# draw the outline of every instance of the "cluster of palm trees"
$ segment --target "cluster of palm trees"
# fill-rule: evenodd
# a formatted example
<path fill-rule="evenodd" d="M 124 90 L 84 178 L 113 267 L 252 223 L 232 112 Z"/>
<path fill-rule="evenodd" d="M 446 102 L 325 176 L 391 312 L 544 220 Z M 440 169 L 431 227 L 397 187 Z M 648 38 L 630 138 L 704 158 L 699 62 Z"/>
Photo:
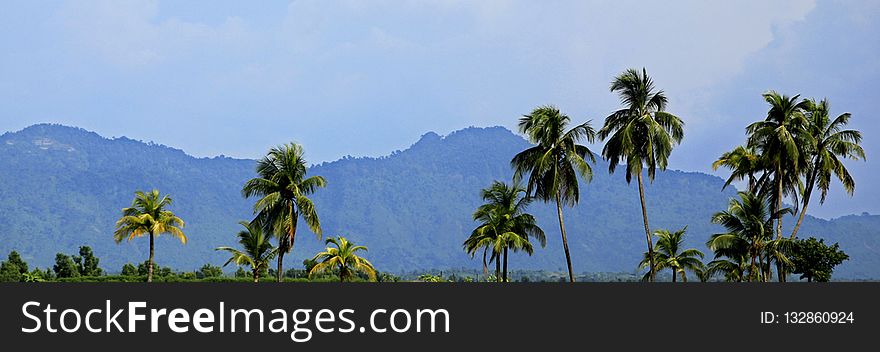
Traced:
<path fill-rule="evenodd" d="M 530 255 L 534 252 L 533 239 L 546 246 L 546 237 L 533 215 L 525 212 L 532 201 L 555 202 L 570 283 L 575 281 L 562 208 L 576 206 L 580 199 L 579 181 L 590 182 L 597 155 L 581 142 L 606 141 L 600 156 L 608 162 L 610 174 L 625 164 L 626 182 L 637 181 L 647 250 L 640 265 L 647 270 L 645 281 L 654 281 L 658 270 L 672 269 L 672 279 L 686 281 L 688 270 L 704 280 L 720 274 L 730 281 L 770 281 L 774 263 L 779 282 L 791 267 L 791 245 L 803 221 L 814 190 L 820 190 L 820 204 L 824 202 L 834 177 L 851 196 L 856 184 L 843 163 L 844 159 L 865 160 L 860 131 L 845 129 L 852 115 L 845 113 L 831 119 L 829 102 L 784 95 L 771 91 L 762 96 L 770 106 L 766 118 L 747 126 L 747 143 L 723 154 L 712 166 L 731 169 L 725 187 L 736 181 L 746 181 L 747 189 L 730 202 L 727 210 L 716 213 L 711 220 L 728 231 L 711 236 L 706 246 L 716 254 L 708 265 L 702 265 L 703 253 L 695 249 L 681 249 L 686 228 L 673 232 L 650 229 L 643 178 L 653 181 L 657 170 L 665 170 L 673 147 L 682 141 L 684 121 L 666 110 L 668 100 L 663 91 L 656 88 L 645 70 L 630 69 L 615 77 L 609 90 L 619 96 L 621 107 L 606 117 L 603 127 L 596 132 L 589 121 L 569 128 L 572 119 L 553 106 L 541 106 L 519 119 L 519 129 L 534 145 L 512 157 L 513 184 L 496 181 L 480 193 L 485 202 L 472 215 L 479 225 L 463 243 L 464 250 L 473 257 L 482 249 L 484 273 L 488 276 L 488 262 L 494 262 L 497 281 L 508 281 L 508 253 L 522 251 Z M 256 198 L 253 221 L 240 223 L 244 228 L 237 236 L 242 249 L 218 247 L 232 254 L 227 263 L 250 267 L 255 283 L 273 260 L 277 260 L 276 281 L 283 281 L 283 256 L 294 249 L 298 221 L 302 219 L 310 230 L 320 238 L 323 232 L 315 206 L 309 196 L 327 185 L 322 176 L 308 176 L 303 147 L 292 143 L 273 148 L 256 164 L 257 177 L 247 181 L 242 190 L 244 198 Z M 148 282 L 153 280 L 154 237 L 167 233 L 186 243 L 183 220 L 167 209 L 172 203 L 171 197 L 156 190 L 136 193 L 131 206 L 123 209 L 114 234 L 116 242 L 148 235 L 150 239 Z M 325 240 L 331 246 L 313 258 L 320 261 L 309 275 L 335 270 L 342 281 L 353 279 L 355 271 L 375 279 L 376 272 L 371 263 L 356 254 L 367 249 L 340 237 Z M 790 236 L 784 237 L 782 223 L 785 214 L 799 214 Z M 783 200 L 789 198 L 794 207 L 784 207 Z M 270 243 L 271 237 L 277 237 L 277 247 Z"/>
<path fill-rule="evenodd" d="M 598 138 L 606 141 L 601 157 L 609 161 L 609 172 L 613 173 L 621 163 L 626 165 L 626 179 L 629 183 L 635 175 L 638 185 L 645 232 L 648 257 L 648 280 L 653 281 L 657 268 L 645 200 L 644 183 L 644 168 L 649 180 L 653 181 L 657 169 L 665 170 L 673 147 L 682 141 L 684 122 L 678 117 L 666 111 L 667 99 L 663 91 L 657 89 L 645 70 L 630 69 L 615 77 L 610 87 L 610 91 L 618 94 L 622 106 L 607 117 L 603 127 L 597 132 L 588 121 L 568 129 L 571 119 L 553 106 L 538 107 L 519 120 L 519 129 L 534 146 L 519 153 L 510 161 L 514 172 L 514 185 L 525 177 L 527 181 L 524 197 L 528 199 L 534 198 L 546 202 L 555 202 L 570 283 L 575 281 L 563 216 L 563 206 L 577 206 L 580 197 L 579 178 L 589 183 L 593 173 L 591 164 L 596 162 L 596 154 L 580 142 L 593 142 Z M 477 243 L 486 248 L 493 242 L 493 258 L 498 258 L 499 249 L 494 248 L 501 242 L 501 251 L 505 251 L 506 240 L 498 238 L 494 240 L 477 240 L 477 236 L 486 236 L 485 232 L 475 230 L 464 244 L 465 250 L 473 255 Z M 528 240 L 527 234 L 521 233 L 515 238 Z M 517 244 L 511 242 L 510 247 L 514 249 Z M 482 222 L 481 228 L 488 224 L 479 218 Z M 473 215 L 476 220 L 479 210 Z"/>
<path fill-rule="evenodd" d="M 256 170 L 259 176 L 246 182 L 242 190 L 244 198 L 257 197 L 254 207 L 255 218 L 249 223 L 241 222 L 246 230 L 239 233 L 239 241 L 245 250 L 241 251 L 227 247 L 220 247 L 216 250 L 229 251 L 232 255 L 227 264 L 231 262 L 251 268 L 255 283 L 259 280 L 260 272 L 267 271 L 271 260 L 277 258 L 276 280 L 281 283 L 284 277 L 283 264 L 284 254 L 292 251 L 295 243 L 298 220 L 302 219 L 310 230 L 320 238 L 323 234 L 315 206 L 309 196 L 326 186 L 326 180 L 321 176 L 307 176 L 307 168 L 303 149 L 299 144 L 290 143 L 270 149 L 266 156 L 257 162 Z M 327 247 L 325 251 L 316 254 L 312 260 L 319 262 L 309 272 L 310 276 L 336 270 L 341 281 L 351 280 L 356 272 L 363 272 L 374 281 L 377 273 L 371 263 L 356 253 L 366 251 L 367 247 L 355 245 L 344 237 L 328 238 L 324 243 L 335 247 Z M 278 247 L 273 247 L 265 233 L 273 234 L 278 240 Z"/>
<path fill-rule="evenodd" d="M 722 155 L 712 168 L 727 167 L 733 172 L 724 187 L 735 181 L 748 181 L 747 190 L 731 201 L 727 210 L 715 214 L 710 221 L 726 228 L 727 232 L 710 236 L 707 246 L 716 256 L 707 266 L 702 263 L 703 253 L 695 249 L 682 250 L 681 246 L 686 228 L 675 232 L 664 230 L 651 231 L 645 197 L 644 177 L 653 182 L 657 170 L 665 170 L 673 147 L 681 142 L 684 132 L 682 119 L 666 111 L 668 100 L 663 91 L 656 88 L 645 70 L 630 69 L 615 77 L 609 89 L 619 96 L 621 107 L 606 117 L 603 127 L 596 132 L 589 121 L 568 129 L 571 119 L 552 106 L 540 106 L 519 120 L 519 129 L 534 146 L 519 153 L 510 161 L 514 172 L 512 186 L 497 182 L 482 192 L 487 203 L 474 212 L 474 219 L 481 223 L 463 244 L 466 252 L 472 256 L 483 248 L 484 271 L 488 271 L 486 261 L 486 252 L 492 252 L 489 261 L 496 261 L 496 278 L 506 281 L 507 250 L 533 252 L 529 237 L 540 238 L 545 245 L 543 233 L 525 209 L 532 199 L 555 203 L 565 257 L 570 281 L 575 282 L 563 216 L 563 206 L 573 206 L 579 203 L 579 178 L 588 183 L 591 179 L 596 156 L 583 142 L 605 141 L 601 155 L 609 164 L 609 172 L 614 173 L 619 166 L 626 166 L 625 176 L 628 183 L 635 179 L 638 186 L 647 250 L 639 266 L 647 270 L 644 279 L 653 282 L 658 270 L 671 269 L 673 281 L 678 277 L 686 282 L 686 272 L 693 272 L 703 281 L 720 274 L 730 281 L 769 281 L 772 276 L 771 264 L 775 264 L 779 281 L 784 281 L 786 270 L 790 269 L 792 244 L 803 221 L 814 189 L 821 190 L 820 204 L 824 201 L 833 178 L 837 178 L 851 196 L 856 184 L 843 163 L 844 159 L 865 160 L 860 131 L 845 129 L 852 115 L 845 113 L 832 119 L 828 102 L 782 95 L 772 91 L 762 95 L 770 107 L 766 118 L 749 125 L 747 144 Z M 800 213 L 789 238 L 783 237 L 782 216 Z M 783 207 L 783 200 L 789 197 L 796 208 Z M 519 223 L 513 219 L 529 219 L 528 228 Z M 495 197 L 502 190 L 508 191 L 507 198 Z M 527 179 L 525 190 L 518 186 L 523 177 Z M 655 236 L 659 239 L 656 250 L 653 241 Z"/>
<path fill-rule="evenodd" d="M 766 118 L 751 124 L 746 128 L 748 134 L 746 144 L 724 154 L 713 164 L 713 168 L 725 167 L 731 170 L 731 176 L 726 180 L 725 187 L 735 181 L 747 181 L 746 191 L 738 193 L 739 199 L 731 200 L 728 210 L 714 214 L 712 222 L 725 226 L 727 233 L 713 235 L 707 244 L 715 253 L 716 260 L 709 264 L 709 271 L 721 273 L 730 281 L 771 281 L 774 263 L 778 281 L 784 281 L 791 265 L 792 241 L 796 238 L 815 189 L 820 190 L 820 204 L 824 202 L 833 179 L 837 179 L 849 195 L 854 194 L 855 182 L 842 161 L 846 159 L 865 160 L 865 152 L 860 145 L 862 138 L 860 131 L 845 129 L 852 116 L 847 112 L 832 119 L 828 100 L 801 99 L 799 95 L 789 96 L 771 91 L 762 95 L 769 106 Z M 783 233 L 783 219 L 786 214 L 799 214 L 790 234 Z M 793 206 L 787 208 L 783 202 L 787 197 Z"/>
<path fill-rule="evenodd" d="M 254 282 L 258 282 L 263 272 L 267 272 L 273 259 L 277 259 L 276 280 L 283 281 L 283 256 L 294 249 L 298 219 L 303 219 L 310 230 L 320 238 L 322 234 L 319 218 L 313 202 L 307 197 L 326 185 L 326 180 L 320 176 L 307 177 L 307 169 L 303 148 L 299 145 L 292 143 L 272 148 L 256 165 L 257 177 L 247 181 L 242 190 L 244 198 L 257 197 L 254 207 L 254 220 L 239 222 L 244 229 L 237 234 L 241 249 L 230 247 L 219 247 L 215 250 L 229 252 L 231 256 L 225 265 L 232 263 L 250 268 Z M 114 238 L 118 244 L 125 238 L 131 239 L 148 235 L 150 240 L 148 282 L 152 282 L 154 262 L 154 240 L 156 236 L 167 233 L 177 237 L 186 245 L 187 237 L 182 231 L 185 222 L 167 208 L 172 204 L 172 198 L 154 189 L 150 192 L 137 191 L 132 206 L 122 209 L 123 215 L 117 223 Z M 342 281 L 351 280 L 354 272 L 364 272 L 370 279 L 375 279 L 376 272 L 371 263 L 356 253 L 368 250 L 363 246 L 357 246 L 343 237 L 327 239 L 326 244 L 335 246 L 317 254 L 313 259 L 320 262 L 308 274 L 315 275 L 329 271 L 336 271 Z M 278 237 L 278 247 L 272 245 L 270 237 Z"/>
<path fill-rule="evenodd" d="M 496 262 L 495 275 L 496 281 L 508 281 L 508 250 L 523 251 L 531 255 L 534 250 L 529 238 L 537 239 L 543 248 L 546 244 L 546 238 L 542 229 L 537 225 L 534 216 L 525 212 L 526 208 L 533 198 L 524 197 L 526 190 L 516 184 L 511 186 L 497 180 L 488 188 L 482 190 L 481 194 L 486 203 L 480 206 L 473 215 L 474 220 L 479 221 L 480 225 L 475 229 L 463 245 L 466 250 L 472 257 L 479 249 L 483 249 L 483 264 L 484 274 L 488 275 L 488 268 L 486 260 L 487 253 L 491 248 L 491 255 L 490 260 Z"/>

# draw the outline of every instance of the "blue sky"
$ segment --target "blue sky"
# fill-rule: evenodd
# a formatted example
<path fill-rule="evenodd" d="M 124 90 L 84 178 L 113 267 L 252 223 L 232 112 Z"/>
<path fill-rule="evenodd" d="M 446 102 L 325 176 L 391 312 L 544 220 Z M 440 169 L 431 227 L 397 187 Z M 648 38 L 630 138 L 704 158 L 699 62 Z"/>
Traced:
<path fill-rule="evenodd" d="M 289 141 L 303 143 L 312 162 L 333 160 L 345 155 L 376 156 L 407 147 L 428 130 L 444 134 L 464 127 L 502 125 L 513 129 L 517 118 L 539 104 L 554 104 L 577 120 L 592 119 L 597 125 L 619 103 L 607 89 L 612 76 L 629 67 L 645 67 L 671 99 L 669 109 L 687 121 L 685 142 L 672 153 L 671 168 L 709 172 L 713 159 L 744 140 L 743 127 L 767 113 L 760 94 L 769 89 L 831 100 L 834 113 L 853 112 L 853 127 L 864 131 L 869 161 L 878 154 L 877 80 L 880 76 L 880 1 L 683 1 L 661 2 L 633 1 L 310 1 L 261 1 L 259 6 L 223 1 L 160 1 L 4 2 L 0 17 L 0 131 L 14 131 L 42 121 L 79 126 L 107 136 L 125 136 L 174 146 L 196 156 L 258 157 L 271 145 Z M 825 217 L 880 210 L 880 188 L 873 179 L 880 163 L 850 162 L 858 184 L 856 197 L 850 198 L 835 187 L 824 206 L 812 208 L 810 213 Z"/>

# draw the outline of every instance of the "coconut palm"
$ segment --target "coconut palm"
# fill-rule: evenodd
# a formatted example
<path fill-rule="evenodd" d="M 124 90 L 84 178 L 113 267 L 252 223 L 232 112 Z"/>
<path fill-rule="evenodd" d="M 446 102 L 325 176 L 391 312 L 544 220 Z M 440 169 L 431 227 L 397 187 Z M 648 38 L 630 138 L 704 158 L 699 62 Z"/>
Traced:
<path fill-rule="evenodd" d="M 565 131 L 571 119 L 552 106 L 543 106 L 533 110 L 530 114 L 526 115 L 519 120 L 519 130 L 528 136 L 529 141 L 536 145 L 517 154 L 510 162 L 515 171 L 514 179 L 518 180 L 528 173 L 526 196 L 540 199 L 546 203 L 555 200 L 563 247 L 566 259 L 570 282 L 574 282 L 574 278 L 562 211 L 562 205 L 573 206 L 578 203 L 580 194 L 578 176 L 589 182 L 592 177 L 592 169 L 589 162 L 595 162 L 594 153 L 587 147 L 578 143 L 583 140 L 593 142 L 596 134 L 589 121 Z"/>
<path fill-rule="evenodd" d="M 635 175 L 638 184 L 649 262 L 653 260 L 653 246 L 647 213 L 642 169 L 647 169 L 648 178 L 653 182 L 657 169 L 665 170 L 674 145 L 680 143 L 683 137 L 683 121 L 678 117 L 666 111 L 667 98 L 662 90 L 656 90 L 653 81 L 647 74 L 645 69 L 641 70 L 630 69 L 615 78 L 611 85 L 610 90 L 618 93 L 623 108 L 614 112 L 607 117 L 603 127 L 598 132 L 598 137 L 603 140 L 607 140 L 602 153 L 605 158 L 609 160 L 609 171 L 613 173 L 621 161 L 626 161 L 626 179 L 629 184 Z M 655 273 L 653 263 L 649 263 L 649 280 L 653 281 Z"/>
<path fill-rule="evenodd" d="M 533 246 L 528 238 L 535 238 L 543 248 L 546 244 L 546 238 L 544 232 L 537 224 L 534 216 L 525 212 L 526 208 L 531 202 L 530 198 L 524 197 L 526 190 L 517 185 L 510 186 L 500 181 L 495 181 L 489 188 L 481 190 L 481 196 L 487 203 L 480 206 L 473 215 L 474 220 L 480 222 L 480 226 L 473 230 L 470 237 L 463 244 L 464 250 L 473 257 L 476 251 L 483 247 L 484 273 L 487 269 L 485 257 L 488 250 L 492 251 L 491 259 L 496 263 L 496 278 L 500 281 L 507 281 L 508 253 L 510 249 L 515 252 L 523 251 L 530 255 L 533 254 Z"/>
<path fill-rule="evenodd" d="M 127 238 L 130 242 L 134 238 L 149 235 L 149 252 L 147 282 L 152 282 L 154 268 L 154 259 L 155 237 L 167 233 L 179 239 L 183 244 L 187 244 L 187 238 L 181 229 L 185 227 L 185 222 L 167 208 L 172 204 L 173 200 L 169 195 L 161 196 L 158 190 L 154 189 L 149 192 L 137 191 L 130 207 L 122 209 L 123 216 L 117 221 L 113 239 L 118 243 Z"/>
<path fill-rule="evenodd" d="M 336 247 L 327 247 L 324 252 L 320 252 L 313 257 L 313 261 L 319 261 L 309 272 L 310 278 L 316 274 L 334 270 L 338 270 L 341 283 L 351 278 L 355 272 L 361 272 L 365 274 L 372 280 L 376 281 L 376 271 L 372 264 L 367 260 L 356 254 L 361 251 L 367 251 L 367 247 L 363 246 L 357 246 L 342 236 L 334 238 L 328 238 L 324 243 L 328 245 L 332 244 Z"/>
<path fill-rule="evenodd" d="M 664 269 L 672 269 L 672 282 L 676 282 L 676 278 L 679 274 L 683 282 L 687 282 L 686 271 L 690 271 L 699 276 L 703 269 L 703 264 L 701 260 L 704 256 L 702 252 L 693 248 L 687 249 L 682 249 L 684 237 L 687 227 L 674 232 L 663 229 L 654 232 L 654 236 L 658 237 L 653 262 L 655 266 L 655 272 Z M 645 253 L 645 257 L 639 267 L 646 268 L 651 262 L 648 257 L 648 253 Z"/>
<path fill-rule="evenodd" d="M 738 265 L 747 265 L 748 276 L 740 278 L 750 281 L 758 281 L 765 261 L 774 260 L 785 262 L 784 252 L 774 241 L 772 225 L 776 214 L 770 210 L 769 201 L 765 196 L 748 192 L 738 192 L 739 199 L 733 199 L 729 202 L 728 209 L 714 214 L 712 218 L 713 223 L 724 226 L 727 232 L 712 235 L 707 243 L 707 247 L 715 253 L 715 259 L 725 257 Z M 791 208 L 782 209 L 782 213 L 791 213 Z"/>
<path fill-rule="evenodd" d="M 231 247 L 218 247 L 214 250 L 230 252 L 231 256 L 223 266 L 233 263 L 239 266 L 245 266 L 250 267 L 252 274 L 254 284 L 260 281 L 260 273 L 268 270 L 271 261 L 277 254 L 277 248 L 273 247 L 269 240 L 269 236 L 265 235 L 262 224 L 243 221 L 239 222 L 245 229 L 237 234 L 239 243 L 243 250 L 239 250 Z"/>
<path fill-rule="evenodd" d="M 313 203 L 308 197 L 320 187 L 325 187 L 327 181 L 321 176 L 306 177 L 307 171 L 303 148 L 299 145 L 291 143 L 270 149 L 266 156 L 257 162 L 256 170 L 259 176 L 246 182 L 241 192 L 246 199 L 255 196 L 261 197 L 254 205 L 254 212 L 261 223 L 265 224 L 263 229 L 278 237 L 277 281 L 282 282 L 284 254 L 292 251 L 295 242 L 298 218 L 302 218 L 313 232 L 320 238 L 322 233 L 319 219 Z"/>
<path fill-rule="evenodd" d="M 807 100 L 799 101 L 799 94 L 792 97 L 771 91 L 762 96 L 770 106 L 766 119 L 751 124 L 747 128 L 749 146 L 757 149 L 763 157 L 765 166 L 772 175 L 772 182 L 762 182 L 759 188 L 761 193 L 771 194 L 774 201 L 772 205 L 776 215 L 776 239 L 782 238 L 782 230 L 783 212 L 775 211 L 783 208 L 783 197 L 790 196 L 794 204 L 798 204 L 798 190 L 802 187 L 800 176 L 804 171 L 807 163 L 805 151 L 816 142 L 807 131 L 809 124 L 805 111 L 809 104 Z M 778 281 L 785 281 L 784 263 L 779 261 L 777 265 Z"/>
<path fill-rule="evenodd" d="M 851 196 L 854 192 L 855 182 L 843 163 L 842 159 L 865 160 L 865 152 L 860 145 L 862 137 L 860 131 L 843 129 L 848 123 L 851 117 L 849 113 L 842 114 L 831 120 L 830 115 L 830 105 L 827 99 L 820 101 L 808 100 L 805 109 L 808 122 L 806 134 L 810 135 L 813 143 L 807 150 L 806 181 L 802 196 L 802 204 L 799 217 L 791 235 L 791 239 L 795 238 L 807 211 L 813 189 L 817 187 L 821 191 L 820 204 L 824 202 L 832 180 L 832 175 L 838 179 L 846 192 Z"/>
<path fill-rule="evenodd" d="M 722 274 L 727 282 L 741 282 L 745 280 L 745 274 L 748 269 L 748 259 L 744 256 L 740 256 L 736 257 L 723 259 L 715 259 L 707 264 L 706 270 L 700 278 L 706 281 L 719 274 Z"/>
<path fill-rule="evenodd" d="M 751 124 L 747 127 L 748 139 L 748 146 L 756 149 L 763 157 L 767 168 L 773 175 L 772 184 L 767 184 L 762 187 L 763 193 L 772 194 L 774 202 L 773 206 L 774 210 L 782 209 L 783 198 L 787 194 L 795 197 L 798 184 L 798 177 L 804 165 L 801 161 L 803 154 L 802 148 L 806 145 L 812 144 L 812 138 L 806 131 L 808 124 L 804 111 L 808 105 L 807 101 L 798 102 L 799 94 L 792 97 L 771 91 L 762 95 L 770 107 L 766 119 Z M 778 239 L 782 236 L 782 212 L 776 211 L 776 235 Z"/>
<path fill-rule="evenodd" d="M 761 157 L 754 148 L 746 146 L 738 146 L 733 150 L 725 153 L 716 161 L 712 165 L 713 170 L 717 170 L 721 166 L 731 169 L 731 174 L 721 189 L 725 188 L 735 181 L 748 179 L 748 192 L 757 192 L 758 179 L 756 178 L 756 174 L 764 170 Z"/>

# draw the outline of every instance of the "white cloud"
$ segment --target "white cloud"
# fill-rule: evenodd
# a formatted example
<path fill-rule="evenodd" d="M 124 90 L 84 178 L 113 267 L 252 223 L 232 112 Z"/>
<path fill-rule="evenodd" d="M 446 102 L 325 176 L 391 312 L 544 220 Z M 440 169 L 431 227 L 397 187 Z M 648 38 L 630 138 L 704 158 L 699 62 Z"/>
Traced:
<path fill-rule="evenodd" d="M 123 67 L 137 67 L 164 63 L 191 54 L 211 45 L 223 45 L 227 50 L 237 48 L 250 37 L 241 18 L 230 17 L 218 25 L 209 25 L 202 23 L 184 21 L 173 17 L 160 18 L 161 12 L 160 2 L 153 0 L 121 1 L 104 0 L 92 2 L 68 2 L 58 10 L 57 19 L 63 27 L 71 48 L 86 55 L 94 55 L 109 63 Z"/>

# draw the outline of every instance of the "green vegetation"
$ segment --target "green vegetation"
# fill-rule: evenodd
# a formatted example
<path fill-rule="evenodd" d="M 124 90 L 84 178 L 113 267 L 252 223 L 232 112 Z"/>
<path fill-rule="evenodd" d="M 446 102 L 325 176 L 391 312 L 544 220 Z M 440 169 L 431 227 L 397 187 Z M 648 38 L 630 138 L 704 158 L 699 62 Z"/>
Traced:
<path fill-rule="evenodd" d="M 716 213 L 711 220 L 715 223 L 724 226 L 728 232 L 712 235 L 706 244 L 709 249 L 715 252 L 715 259 L 708 264 L 708 272 L 712 275 L 718 273 L 723 274 L 726 281 L 769 281 L 771 275 L 770 270 L 770 263 L 776 261 L 787 261 L 787 256 L 778 254 L 786 249 L 789 243 L 785 239 L 773 238 L 772 222 L 776 217 L 770 210 L 769 200 L 763 195 L 758 195 L 748 192 L 739 192 L 739 199 L 732 199 L 727 210 Z M 781 212 L 791 212 L 787 207 Z"/>
<path fill-rule="evenodd" d="M 113 239 L 118 243 L 127 238 L 130 241 L 137 237 L 148 235 L 150 244 L 149 251 L 147 282 L 151 282 L 153 277 L 155 237 L 167 233 L 179 239 L 185 245 L 188 239 L 181 229 L 185 226 L 184 221 L 166 208 L 172 204 L 172 198 L 167 195 L 160 197 L 160 192 L 155 189 L 148 193 L 137 191 L 131 206 L 122 209 L 123 217 L 117 221 Z"/>
<path fill-rule="evenodd" d="M 353 277 L 355 272 L 360 272 L 366 274 L 370 280 L 376 281 L 376 271 L 372 264 L 364 258 L 357 255 L 356 253 L 362 251 L 368 251 L 367 247 L 355 245 L 342 236 L 335 238 L 328 238 L 324 243 L 328 245 L 333 244 L 335 247 L 327 247 L 325 251 L 316 254 L 312 260 L 316 262 L 308 272 L 310 277 L 314 275 L 331 271 L 337 271 L 340 282 L 350 281 Z"/>
<path fill-rule="evenodd" d="M 28 266 L 26 262 L 24 262 L 20 256 L 15 250 L 9 253 L 7 260 L 0 263 L 0 282 L 15 282 L 24 281 L 24 275 L 29 274 Z"/>
<path fill-rule="evenodd" d="M 219 277 L 223 276 L 223 272 L 221 267 L 208 264 L 204 264 L 199 270 L 195 272 L 196 277 L 199 279 Z"/>
<path fill-rule="evenodd" d="M 525 213 L 525 209 L 530 203 L 532 198 L 520 196 L 527 191 L 516 185 L 511 186 L 499 181 L 494 181 L 491 187 L 482 190 L 481 194 L 483 199 L 487 203 L 480 206 L 473 215 L 474 220 L 479 221 L 481 225 L 473 230 L 470 236 L 463 244 L 465 250 L 473 257 L 476 251 L 483 248 L 483 262 L 484 274 L 488 276 L 488 271 L 486 261 L 486 254 L 488 250 L 492 250 L 490 261 L 495 261 L 496 265 L 495 276 L 498 281 L 508 282 L 508 252 L 511 248 L 514 252 L 523 251 L 531 255 L 534 251 L 529 237 L 537 239 L 543 248 L 546 244 L 546 238 L 544 232 L 537 224 L 533 215 Z"/>
<path fill-rule="evenodd" d="M 643 280 L 648 281 L 652 272 L 655 273 L 665 269 L 671 269 L 671 274 L 672 282 L 676 282 L 676 278 L 680 276 L 682 282 L 687 282 L 686 272 L 691 271 L 699 276 L 705 269 L 701 259 L 705 256 L 702 252 L 696 249 L 682 249 L 684 236 L 687 229 L 686 227 L 675 232 L 671 232 L 667 230 L 663 229 L 655 231 L 653 235 L 659 238 L 656 244 L 656 251 L 653 252 L 653 261 L 647 257 L 651 254 L 646 252 L 645 257 L 640 264 L 640 267 L 645 268 L 653 263 L 655 269 L 645 274 Z"/>
<path fill-rule="evenodd" d="M 848 124 L 851 117 L 849 113 L 841 114 L 833 120 L 830 119 L 830 104 L 826 98 L 818 103 L 814 100 L 808 100 L 805 109 L 807 125 L 806 134 L 809 140 L 804 171 L 806 183 L 802 192 L 802 207 L 796 224 L 791 234 L 792 239 L 796 238 L 797 233 L 802 223 L 808 207 L 814 187 L 818 187 L 821 192 L 820 204 L 824 202 L 832 180 L 832 174 L 836 177 L 849 195 L 853 194 L 855 187 L 855 182 L 844 165 L 841 159 L 865 160 L 865 152 L 860 145 L 862 137 L 859 131 L 842 129 Z"/>
<path fill-rule="evenodd" d="M 630 182 L 634 173 L 637 179 L 648 254 L 648 281 L 655 281 L 655 268 L 651 230 L 649 226 L 642 169 L 647 168 L 648 179 L 653 182 L 657 169 L 665 170 L 674 144 L 680 143 L 683 137 L 683 121 L 678 117 L 665 111 L 668 99 L 663 92 L 655 89 L 653 82 L 644 69 L 640 72 L 634 69 L 630 69 L 613 79 L 610 91 L 618 93 L 623 108 L 614 112 L 606 118 L 604 126 L 599 130 L 598 135 L 602 140 L 607 140 L 602 153 L 603 157 L 609 161 L 609 172 L 613 173 L 622 159 L 626 164 L 626 182 Z"/>
<path fill-rule="evenodd" d="M 836 243 L 831 246 L 826 245 L 823 240 L 810 237 L 811 238 L 797 240 L 794 244 L 792 256 L 792 263 L 794 267 L 793 274 L 801 274 L 800 278 L 805 279 L 809 282 L 815 281 L 826 282 L 830 280 L 834 267 L 849 259 L 848 255 L 839 249 L 839 245 Z"/>
<path fill-rule="evenodd" d="M 824 202 L 833 175 L 839 180 L 848 194 L 852 195 L 856 184 L 841 159 L 865 160 L 865 153 L 861 145 L 861 132 L 844 129 L 852 115 L 845 113 L 832 120 L 828 100 L 800 99 L 799 94 L 792 97 L 772 91 L 762 95 L 770 107 L 765 119 L 750 124 L 746 129 L 748 135 L 746 147 L 739 147 L 722 155 L 713 165 L 713 169 L 722 166 L 732 169 L 732 174 L 726 185 L 736 179 L 749 178 L 748 197 L 741 195 L 743 209 L 736 210 L 732 201 L 729 214 L 717 214 L 712 220 L 735 232 L 746 231 L 740 238 L 749 244 L 742 247 L 739 254 L 752 258 L 734 258 L 727 255 L 729 262 L 716 262 L 724 267 L 725 276 L 730 280 L 769 281 L 771 273 L 770 262 L 775 263 L 778 282 L 785 281 L 788 273 L 797 266 L 792 262 L 794 241 L 806 215 L 813 189 L 818 187 L 821 192 L 820 203 Z M 800 213 L 789 237 L 783 238 L 783 219 L 786 214 L 796 213 L 799 206 Z M 732 248 L 732 242 L 714 241 L 714 235 L 709 248 Z M 765 215 L 776 222 L 774 239 L 771 233 L 771 224 L 766 222 Z M 747 278 L 742 277 L 746 260 L 750 261 Z M 782 200 L 789 197 L 794 208 L 785 207 Z M 765 198 L 770 202 L 765 210 Z M 755 218 L 743 218 L 748 213 Z"/>
<path fill-rule="evenodd" d="M 762 182 L 758 189 L 760 193 L 771 195 L 773 200 L 772 207 L 776 223 L 776 238 L 782 238 L 783 206 L 783 197 L 789 196 L 795 199 L 799 180 L 798 175 L 803 172 L 804 164 L 801 160 L 805 154 L 803 142 L 811 143 L 810 136 L 806 131 L 807 121 L 804 112 L 807 101 L 798 102 L 799 96 L 790 97 L 771 91 L 764 94 L 764 99 L 770 106 L 766 119 L 749 125 L 747 130 L 749 134 L 748 145 L 757 149 L 761 154 L 764 166 L 769 171 L 765 174 L 769 182 Z M 780 282 L 785 280 L 784 265 L 783 261 L 777 261 L 777 274 Z"/>
<path fill-rule="evenodd" d="M 236 265 L 249 267 L 252 273 L 253 282 L 257 283 L 262 273 L 267 272 L 271 261 L 278 253 L 278 249 L 273 247 L 268 238 L 264 233 L 262 224 L 242 221 L 240 224 L 246 229 L 238 232 L 239 243 L 244 250 L 243 251 L 230 247 L 219 247 L 215 249 L 230 252 L 231 256 L 224 266 L 234 262 Z"/>
<path fill-rule="evenodd" d="M 580 199 L 578 175 L 588 182 L 592 179 L 592 169 L 587 160 L 595 162 L 595 156 L 585 145 L 576 144 L 582 140 L 593 142 L 596 133 L 588 121 L 565 131 L 571 119 L 552 106 L 543 106 L 534 110 L 519 120 L 519 130 L 528 136 L 529 141 L 537 145 L 520 152 L 510 162 L 515 171 L 514 180 L 520 180 L 524 174 L 528 174 L 526 197 L 538 198 L 546 203 L 555 200 L 557 214 L 570 282 L 574 282 L 574 277 L 569 247 L 564 225 L 562 209 L 562 205 L 575 206 Z"/>
<path fill-rule="evenodd" d="M 261 198 L 254 204 L 254 211 L 260 223 L 264 225 L 266 232 L 273 233 L 278 237 L 277 281 L 282 282 L 284 254 L 293 251 L 296 235 L 297 221 L 301 216 L 310 229 L 320 237 L 322 233 L 319 219 L 313 203 L 307 196 L 313 194 L 318 188 L 327 186 L 325 179 L 319 175 L 306 178 L 307 171 L 303 148 L 296 144 L 291 143 L 271 149 L 265 157 L 257 162 L 256 170 L 259 176 L 246 182 L 242 190 L 242 195 L 246 198 L 257 196 Z"/>

